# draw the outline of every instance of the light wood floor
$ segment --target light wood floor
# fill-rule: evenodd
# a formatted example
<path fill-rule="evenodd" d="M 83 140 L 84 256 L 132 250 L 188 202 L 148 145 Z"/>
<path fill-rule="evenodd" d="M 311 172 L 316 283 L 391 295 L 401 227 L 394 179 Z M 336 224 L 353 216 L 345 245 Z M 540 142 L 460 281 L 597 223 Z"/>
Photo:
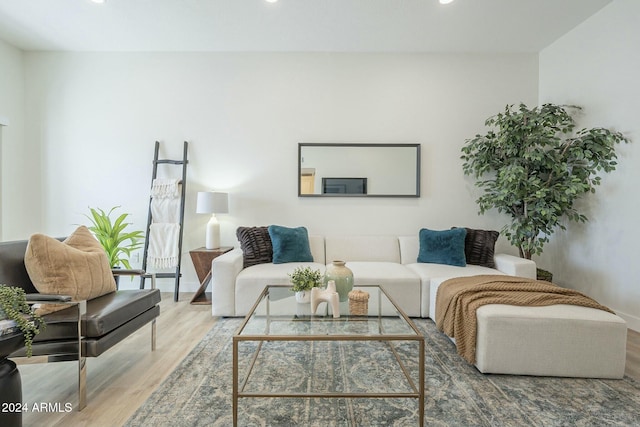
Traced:
<path fill-rule="evenodd" d="M 87 388 L 88 392 L 88 406 L 81 412 L 76 412 L 77 362 L 21 364 L 19 368 L 22 376 L 23 388 L 23 402 L 32 405 L 36 403 L 60 403 L 62 408 L 66 402 L 73 405 L 73 412 L 24 413 L 23 426 L 56 426 L 73 427 L 77 426 L 104 427 L 121 426 L 137 409 L 201 339 L 217 320 L 211 316 L 210 306 L 190 305 L 191 294 L 181 294 L 181 301 L 174 303 L 171 292 L 164 294 L 158 324 L 157 351 L 150 352 L 150 327 L 143 328 L 98 358 L 88 358 Z M 640 332 L 628 331 L 626 374 L 640 381 Z"/>

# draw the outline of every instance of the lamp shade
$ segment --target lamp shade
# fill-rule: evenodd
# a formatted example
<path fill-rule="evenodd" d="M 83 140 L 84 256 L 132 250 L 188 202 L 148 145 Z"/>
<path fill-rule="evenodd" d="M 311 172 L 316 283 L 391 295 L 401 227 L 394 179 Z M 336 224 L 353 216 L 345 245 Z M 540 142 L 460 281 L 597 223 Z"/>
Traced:
<path fill-rule="evenodd" d="M 198 192 L 197 194 L 196 213 L 210 214 L 227 213 L 229 212 L 228 205 L 228 193 L 222 192 Z"/>

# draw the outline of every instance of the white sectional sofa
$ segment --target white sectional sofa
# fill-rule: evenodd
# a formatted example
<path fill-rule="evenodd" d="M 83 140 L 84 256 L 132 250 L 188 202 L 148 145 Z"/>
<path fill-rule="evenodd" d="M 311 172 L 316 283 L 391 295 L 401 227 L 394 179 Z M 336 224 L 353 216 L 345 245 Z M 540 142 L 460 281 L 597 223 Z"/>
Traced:
<path fill-rule="evenodd" d="M 266 263 L 243 268 L 243 253 L 239 248 L 214 259 L 212 267 L 212 315 L 217 316 L 246 316 L 265 285 L 285 285 L 289 283 L 288 273 L 303 264 L 323 271 L 333 260 L 343 260 L 353 272 L 355 285 L 383 285 L 399 306 L 411 317 L 436 318 L 435 301 L 438 287 L 448 278 L 487 274 L 505 274 L 535 279 L 536 267 L 534 262 L 506 254 L 495 254 L 496 269 L 468 264 L 464 267 L 432 263 L 417 263 L 420 246 L 418 236 L 308 236 L 314 262 L 296 262 L 280 264 Z M 487 373 L 550 376 L 623 378 L 626 356 L 626 322 L 614 314 L 586 307 L 559 305 L 540 307 L 521 307 L 497 304 L 481 306 L 476 313 L 477 323 L 476 366 L 480 372 Z"/>
<path fill-rule="evenodd" d="M 212 315 L 229 317 L 246 315 L 266 285 L 284 285 L 289 283 L 288 274 L 301 265 L 323 270 L 334 260 L 343 260 L 353 272 L 355 283 L 361 285 L 383 285 L 405 313 L 412 317 L 430 317 L 430 306 L 432 298 L 431 285 L 432 280 L 442 281 L 448 278 L 481 274 L 507 274 L 535 278 L 535 262 L 505 254 L 497 254 L 495 258 L 497 269 L 471 265 L 459 267 L 449 265 L 417 262 L 419 247 L 418 236 L 324 236 L 310 235 L 309 240 L 313 261 L 278 264 L 266 263 L 243 268 L 243 255 L 241 249 L 235 249 L 213 260 L 211 285 L 212 295 Z"/>

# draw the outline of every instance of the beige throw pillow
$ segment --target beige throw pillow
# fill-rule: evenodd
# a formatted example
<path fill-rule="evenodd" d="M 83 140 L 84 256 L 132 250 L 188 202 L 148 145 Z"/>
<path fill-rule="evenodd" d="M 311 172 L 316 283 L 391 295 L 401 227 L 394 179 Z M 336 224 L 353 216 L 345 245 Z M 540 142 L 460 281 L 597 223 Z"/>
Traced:
<path fill-rule="evenodd" d="M 101 245 L 85 226 L 81 226 L 62 242 L 56 239 L 40 234 L 34 234 L 29 240 L 25 255 L 25 265 L 31 280 L 38 291 L 44 294 L 69 295 L 75 300 L 89 300 L 116 290 L 116 285 L 110 267 L 107 255 Z M 47 307 L 47 312 L 67 308 L 59 305 Z"/>

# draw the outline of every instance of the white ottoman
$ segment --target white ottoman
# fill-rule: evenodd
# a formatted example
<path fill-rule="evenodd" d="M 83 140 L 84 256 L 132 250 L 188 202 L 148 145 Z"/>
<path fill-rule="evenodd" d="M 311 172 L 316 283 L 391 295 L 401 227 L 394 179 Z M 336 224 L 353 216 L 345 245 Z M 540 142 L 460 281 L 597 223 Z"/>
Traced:
<path fill-rule="evenodd" d="M 476 366 L 482 373 L 490 373 L 547 376 L 599 378 L 623 378 L 625 368 L 627 328 L 624 320 L 618 316 L 601 310 L 571 305 L 556 305 L 540 307 L 526 307 L 494 304 L 483 306 L 477 310 L 477 331 Z"/>

